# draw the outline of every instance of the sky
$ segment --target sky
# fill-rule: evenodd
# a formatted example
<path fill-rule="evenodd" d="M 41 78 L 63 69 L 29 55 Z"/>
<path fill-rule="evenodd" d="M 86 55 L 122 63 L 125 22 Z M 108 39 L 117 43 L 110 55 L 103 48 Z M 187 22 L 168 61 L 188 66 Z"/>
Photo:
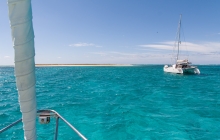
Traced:
<path fill-rule="evenodd" d="M 125 0 L 32 0 L 33 24 L 35 39 L 35 63 L 38 64 L 169 64 L 173 63 L 174 57 L 177 54 L 173 51 L 180 17 L 180 14 L 182 14 L 181 55 L 181 60 L 186 58 L 194 64 L 220 64 L 220 1 L 218 0 Z M 14 51 L 11 38 L 11 32 L 8 15 L 7 0 L 0 0 L 0 65 L 14 65 Z"/>

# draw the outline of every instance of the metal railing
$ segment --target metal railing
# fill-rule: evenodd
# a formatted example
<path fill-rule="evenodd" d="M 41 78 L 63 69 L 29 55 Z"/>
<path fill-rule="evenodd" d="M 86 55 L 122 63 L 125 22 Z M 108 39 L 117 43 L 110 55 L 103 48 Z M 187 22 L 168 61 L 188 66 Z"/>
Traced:
<path fill-rule="evenodd" d="M 55 117 L 56 119 L 56 127 L 54 136 L 54 140 L 57 140 L 58 135 L 59 119 L 63 120 L 66 124 L 84 140 L 86 140 L 88 139 L 84 136 L 73 126 L 65 119 L 58 113 L 54 110 L 38 110 L 37 113 L 38 118 L 39 116 L 39 121 L 41 124 L 45 124 L 50 123 L 50 119 L 51 117 Z M 0 130 L 0 134 L 22 121 L 22 119 L 20 119 L 16 121 Z"/>

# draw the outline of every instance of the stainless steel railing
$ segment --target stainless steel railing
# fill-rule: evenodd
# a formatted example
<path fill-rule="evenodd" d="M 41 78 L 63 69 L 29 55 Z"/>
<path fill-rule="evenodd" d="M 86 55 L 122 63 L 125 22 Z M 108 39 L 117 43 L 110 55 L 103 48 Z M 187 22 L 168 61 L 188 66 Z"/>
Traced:
<path fill-rule="evenodd" d="M 84 140 L 86 140 L 88 139 L 84 136 L 73 126 L 65 119 L 57 112 L 54 110 L 38 110 L 37 113 L 38 119 L 39 117 L 39 121 L 41 124 L 45 124 L 50 123 L 50 119 L 51 117 L 55 117 L 56 119 L 56 127 L 54 136 L 54 140 L 57 140 L 58 135 L 59 119 L 63 120 L 73 131 L 77 133 L 79 137 L 80 137 Z M 16 121 L 0 130 L 0 134 L 22 121 L 22 119 L 20 119 Z"/>

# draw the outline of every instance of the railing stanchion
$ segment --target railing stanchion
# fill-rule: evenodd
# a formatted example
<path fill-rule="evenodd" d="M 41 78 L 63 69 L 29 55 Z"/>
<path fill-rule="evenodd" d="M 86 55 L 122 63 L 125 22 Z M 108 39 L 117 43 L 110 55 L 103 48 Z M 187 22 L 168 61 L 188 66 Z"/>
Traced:
<path fill-rule="evenodd" d="M 57 140 L 58 130 L 59 123 L 58 125 L 59 121 L 59 117 L 57 115 L 56 120 L 56 127 L 54 140 Z"/>

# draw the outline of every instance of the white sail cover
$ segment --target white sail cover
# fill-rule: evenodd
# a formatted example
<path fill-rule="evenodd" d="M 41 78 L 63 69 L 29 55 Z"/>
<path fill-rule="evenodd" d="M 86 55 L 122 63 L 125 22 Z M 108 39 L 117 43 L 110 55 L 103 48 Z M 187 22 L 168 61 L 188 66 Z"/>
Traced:
<path fill-rule="evenodd" d="M 31 0 L 8 0 L 9 16 L 11 28 L 12 35 L 12 39 L 15 52 L 15 67 L 16 85 L 18 90 L 20 106 L 20 109 L 22 113 L 22 119 L 25 138 L 27 140 L 36 140 L 36 102 L 35 79 L 35 63 L 34 58 L 35 54 L 34 45 L 34 35 L 32 21 L 32 15 Z"/>

